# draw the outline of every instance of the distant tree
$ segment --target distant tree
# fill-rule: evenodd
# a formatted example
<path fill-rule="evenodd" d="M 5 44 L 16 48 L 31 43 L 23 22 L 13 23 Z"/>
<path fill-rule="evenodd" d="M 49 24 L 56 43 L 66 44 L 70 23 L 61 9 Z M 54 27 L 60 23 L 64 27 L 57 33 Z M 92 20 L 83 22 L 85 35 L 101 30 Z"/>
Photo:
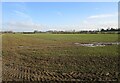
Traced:
<path fill-rule="evenodd" d="M 104 32 L 106 30 L 102 29 L 101 28 L 101 32 Z"/>
<path fill-rule="evenodd" d="M 110 31 L 114 31 L 116 29 L 110 28 L 109 32 Z"/>
<path fill-rule="evenodd" d="M 34 30 L 34 33 L 37 33 L 38 31 L 39 30 Z"/>

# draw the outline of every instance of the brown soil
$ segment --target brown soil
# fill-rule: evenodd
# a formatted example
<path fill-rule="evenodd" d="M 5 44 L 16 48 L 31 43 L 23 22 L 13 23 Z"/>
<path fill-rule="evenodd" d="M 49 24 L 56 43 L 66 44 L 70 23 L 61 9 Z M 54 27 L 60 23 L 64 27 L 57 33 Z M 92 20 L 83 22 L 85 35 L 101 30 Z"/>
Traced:
<path fill-rule="evenodd" d="M 110 56 L 99 57 L 87 56 L 89 57 L 83 56 L 80 57 L 76 56 L 57 56 L 49 57 L 51 56 L 44 57 L 46 56 L 36 57 L 28 56 L 30 57 L 21 55 L 21 57 L 13 56 L 6 57 L 5 55 L 3 58 L 3 81 L 117 81 L 118 79 L 118 74 L 119 74 L 117 69 L 118 69 L 117 63 L 118 59 L 118 57 L 108 57 Z"/>

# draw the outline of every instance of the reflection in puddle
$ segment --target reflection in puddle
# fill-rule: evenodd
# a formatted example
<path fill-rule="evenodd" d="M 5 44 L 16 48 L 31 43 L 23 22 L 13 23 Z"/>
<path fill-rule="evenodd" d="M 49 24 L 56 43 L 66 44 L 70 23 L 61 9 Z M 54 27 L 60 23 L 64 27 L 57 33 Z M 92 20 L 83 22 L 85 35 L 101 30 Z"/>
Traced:
<path fill-rule="evenodd" d="M 75 45 L 80 46 L 91 47 L 95 47 L 99 46 L 102 47 L 110 45 L 119 45 L 120 43 L 120 42 L 109 42 L 105 43 L 107 42 L 103 42 L 97 43 L 99 42 L 95 42 L 91 43 L 74 43 Z"/>

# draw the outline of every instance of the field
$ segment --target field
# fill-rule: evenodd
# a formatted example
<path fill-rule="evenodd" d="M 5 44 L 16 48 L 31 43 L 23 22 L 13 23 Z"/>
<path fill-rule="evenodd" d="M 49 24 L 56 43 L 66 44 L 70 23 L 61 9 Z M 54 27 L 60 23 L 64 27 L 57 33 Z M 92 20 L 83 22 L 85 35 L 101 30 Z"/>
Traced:
<path fill-rule="evenodd" d="M 99 43 L 103 43 L 118 42 L 118 35 L 116 34 L 3 34 L 2 37 L 2 45 L 3 51 L 2 49 L 3 73 L 3 81 L 117 81 L 119 72 L 118 71 L 118 45 L 114 44 L 109 44 L 105 46 L 88 47 L 79 45 L 80 44 Z"/>

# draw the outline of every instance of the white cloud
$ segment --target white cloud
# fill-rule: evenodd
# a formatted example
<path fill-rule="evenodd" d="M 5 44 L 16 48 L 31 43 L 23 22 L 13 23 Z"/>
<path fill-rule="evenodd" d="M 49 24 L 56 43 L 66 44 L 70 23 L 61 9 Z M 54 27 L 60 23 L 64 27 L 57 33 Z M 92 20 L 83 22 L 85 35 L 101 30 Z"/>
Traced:
<path fill-rule="evenodd" d="M 117 13 L 113 14 L 106 14 L 94 15 L 87 17 L 90 19 L 94 19 L 103 18 L 107 18 L 117 16 Z"/>
<path fill-rule="evenodd" d="M 42 25 L 34 23 L 31 16 L 28 14 L 26 10 L 28 9 L 24 6 L 26 5 L 23 5 L 23 8 L 20 3 L 20 5 L 16 4 L 15 6 L 21 9 L 16 10 L 13 10 L 12 15 L 16 17 L 12 19 L 7 20 L 9 21 L 4 22 L 3 29 L 3 30 L 7 30 L 20 31 L 32 31 L 37 28 L 41 29 L 41 27 L 44 27 Z M 17 17 L 19 18 L 16 18 Z"/>
<path fill-rule="evenodd" d="M 19 20 L 24 21 L 32 21 L 32 17 L 29 15 L 27 6 L 25 2 L 20 2 L 22 3 L 14 3 L 14 5 L 10 5 L 16 8 L 16 10 L 14 9 L 12 10 L 11 15 L 12 19 L 16 20 L 17 21 L 21 21 Z M 16 18 L 17 17 L 19 18 Z"/>
<path fill-rule="evenodd" d="M 94 30 L 103 28 L 106 29 L 109 27 L 112 28 L 110 27 L 114 28 L 118 28 L 118 13 L 115 13 L 111 14 L 105 14 L 93 15 L 88 17 L 81 22 L 79 27 L 83 27 L 84 28 L 83 31 L 84 29 L 89 30 Z"/>
<path fill-rule="evenodd" d="M 78 31 L 83 30 L 95 30 L 103 28 L 105 29 L 109 27 L 112 28 L 110 27 L 115 28 L 119 27 L 118 26 L 118 24 L 116 23 L 105 23 L 101 24 L 93 23 L 83 23 L 76 25 L 71 25 L 73 24 L 69 25 L 48 25 L 42 24 L 31 22 L 23 22 L 17 21 L 19 22 L 14 21 L 10 21 L 4 24 L 4 26 L 6 28 L 2 29 L 5 30 L 20 31 L 31 31 L 38 30 L 42 31 L 53 30 L 61 30 L 65 31 L 65 30 L 67 31 L 74 30 Z"/>
<path fill-rule="evenodd" d="M 19 18 L 15 18 L 16 21 L 20 20 L 23 21 L 32 21 L 32 17 L 28 14 L 24 12 L 18 11 L 15 10 L 13 13 L 13 15 L 17 15 L 15 16 Z"/>
<path fill-rule="evenodd" d="M 33 22 L 27 21 L 29 22 L 25 21 L 21 22 L 22 21 L 10 21 L 3 24 L 3 30 L 7 30 L 18 31 L 27 31 L 40 30 L 44 29 L 46 26 L 41 24 L 38 24 Z"/>
<path fill-rule="evenodd" d="M 31 17 L 27 14 L 19 11 L 14 11 L 16 15 L 23 17 L 27 17 L 25 18 Z"/>

